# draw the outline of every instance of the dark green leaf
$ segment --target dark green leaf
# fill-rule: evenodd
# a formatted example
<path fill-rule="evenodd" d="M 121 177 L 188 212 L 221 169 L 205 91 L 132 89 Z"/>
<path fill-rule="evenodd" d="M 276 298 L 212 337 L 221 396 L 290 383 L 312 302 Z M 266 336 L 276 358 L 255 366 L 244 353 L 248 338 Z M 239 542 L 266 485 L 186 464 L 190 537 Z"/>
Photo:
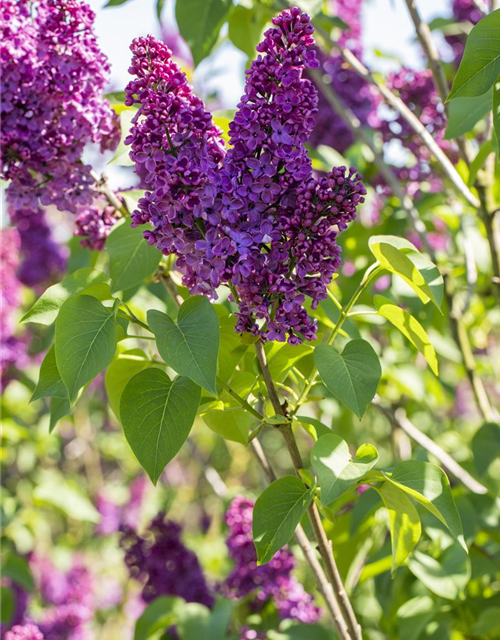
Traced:
<path fill-rule="evenodd" d="M 34 322 L 46 325 L 50 325 L 56 318 L 59 310 L 63 303 L 72 296 L 82 293 L 101 299 L 111 298 L 109 286 L 110 280 L 106 273 L 90 268 L 84 268 L 76 271 L 65 278 L 59 283 L 48 288 L 21 320 L 21 322 Z"/>
<path fill-rule="evenodd" d="M 318 420 L 314 418 L 307 416 L 299 416 L 297 415 L 293 418 L 300 423 L 303 427 L 316 442 L 321 436 L 329 434 L 333 431 L 329 428 Z"/>
<path fill-rule="evenodd" d="M 60 420 L 71 412 L 71 406 L 69 400 L 66 398 L 54 397 L 50 397 L 50 415 L 49 432 L 53 431 L 59 421 Z"/>
<path fill-rule="evenodd" d="M 448 119 L 444 139 L 448 140 L 459 137 L 473 129 L 477 122 L 486 116 L 492 110 L 492 90 L 490 90 L 481 96 L 466 98 L 458 98 L 450 102 L 448 110 Z"/>
<path fill-rule="evenodd" d="M 460 518 L 452 496 L 448 479 L 442 468 L 430 463 L 413 460 L 409 460 L 398 463 L 389 479 L 398 485 L 436 517 L 447 527 L 452 535 L 467 552 L 467 547 L 464 540 Z"/>
<path fill-rule="evenodd" d="M 129 0 L 108 0 L 107 4 L 105 4 L 103 8 L 119 6 L 129 2 Z"/>
<path fill-rule="evenodd" d="M 496 10 L 481 19 L 472 29 L 467 39 L 464 54 L 447 100 L 451 100 L 455 98 L 479 96 L 487 92 L 495 82 L 500 72 L 500 10 Z"/>
<path fill-rule="evenodd" d="M 68 391 L 68 398 L 72 404 L 75 400 L 79 391 L 83 386 L 109 365 L 115 354 L 117 342 L 116 303 L 113 308 L 106 308 L 94 298 L 86 295 L 80 295 L 69 299 L 62 305 L 56 321 L 55 334 L 55 354 L 60 375 Z"/>
<path fill-rule="evenodd" d="M 406 558 L 410 555 L 420 538 L 421 534 L 421 522 L 417 511 L 411 500 L 407 496 L 403 490 L 396 485 L 388 482 L 384 482 L 376 489 L 381 496 L 388 513 L 392 545 L 392 573 L 406 560 Z"/>
<path fill-rule="evenodd" d="M 408 565 L 411 572 L 429 589 L 438 596 L 451 600 L 455 600 L 463 594 L 466 585 L 470 578 L 471 573 L 470 560 L 467 554 L 459 544 L 454 544 L 445 550 L 439 561 L 418 551 L 415 551 Z"/>
<path fill-rule="evenodd" d="M 137 374 L 128 382 L 121 396 L 120 413 L 125 435 L 133 452 L 155 485 L 167 463 L 178 453 L 188 436 L 195 418 L 201 394 L 201 389 L 186 377 L 177 377 L 172 382 L 164 372 L 156 368 L 150 368 Z"/>
<path fill-rule="evenodd" d="M 144 238 L 141 228 L 131 228 L 128 218 L 114 227 L 106 241 L 106 249 L 110 257 L 110 274 L 112 282 L 112 292 L 122 291 L 141 283 L 155 272 L 162 256 L 161 252 L 154 246 L 150 246 Z"/>
<path fill-rule="evenodd" d="M 256 501 L 253 513 L 253 536 L 258 558 L 258 564 L 264 564 L 270 561 L 278 550 L 288 543 L 292 537 L 298 524 L 311 503 L 312 497 L 311 490 L 307 489 L 298 477 L 292 476 L 286 476 L 275 481 L 269 485 Z"/>
<path fill-rule="evenodd" d="M 332 346 L 324 344 L 317 346 L 314 353 L 315 364 L 323 381 L 330 392 L 337 398 L 345 404 L 361 419 L 376 393 L 381 375 L 381 366 L 377 355 L 369 343 L 363 340 L 351 340 L 346 346 L 342 354 L 338 353 Z"/>
<path fill-rule="evenodd" d="M 175 12 L 177 22 L 180 33 L 190 48 L 196 66 L 211 52 L 217 41 L 221 27 L 228 17 L 231 6 L 231 0 L 177 0 Z"/>
<path fill-rule="evenodd" d="M 67 390 L 61 378 L 57 365 L 54 345 L 52 345 L 46 355 L 41 365 L 40 370 L 39 380 L 32 396 L 30 402 L 42 398 L 51 397 L 55 397 L 67 399 L 68 395 Z"/>
<path fill-rule="evenodd" d="M 2 566 L 1 571 L 3 577 L 10 578 L 13 582 L 22 587 L 25 591 L 32 592 L 34 589 L 34 581 L 28 561 L 23 557 L 11 552 L 7 552 L 2 560 Z"/>
<path fill-rule="evenodd" d="M 180 308 L 176 322 L 165 314 L 156 310 L 150 310 L 147 315 L 149 325 L 155 334 L 158 350 L 164 361 L 178 373 L 188 377 L 212 394 L 217 395 L 216 383 L 217 359 L 220 339 L 218 318 L 214 308 L 205 296 L 192 296 L 185 301 Z"/>
<path fill-rule="evenodd" d="M 134 640 L 146 640 L 159 631 L 164 630 L 175 624 L 177 620 L 178 611 L 185 603 L 181 598 L 166 596 L 162 596 L 152 601 L 146 608 L 136 622 L 134 634 Z"/>
<path fill-rule="evenodd" d="M 6 586 L 0 586 L 0 622 L 3 624 L 7 624 L 11 619 L 15 609 L 15 597 L 12 589 Z"/>
<path fill-rule="evenodd" d="M 438 363 L 436 353 L 425 330 L 416 318 L 398 306 L 394 305 L 390 300 L 380 295 L 375 295 L 374 301 L 377 308 L 378 314 L 387 319 L 412 343 L 425 358 L 434 374 L 438 376 Z"/>
<path fill-rule="evenodd" d="M 494 136 L 496 144 L 496 149 L 498 154 L 500 135 L 500 75 L 496 80 L 494 84 L 493 91 L 493 103 L 492 101 L 493 116 Z"/>
<path fill-rule="evenodd" d="M 347 443 L 336 434 L 331 433 L 321 436 L 314 446 L 311 453 L 311 463 L 318 475 L 318 479 L 321 490 L 321 504 L 325 506 L 330 504 L 359 482 L 364 476 L 378 461 L 378 452 L 372 444 L 364 444 L 359 447 L 356 453 L 356 458 L 352 460 Z"/>
<path fill-rule="evenodd" d="M 157 18 L 161 25 L 161 17 L 163 9 L 165 2 L 165 0 L 156 0 L 156 12 Z"/>
<path fill-rule="evenodd" d="M 418 596 L 407 601 L 398 609 L 397 613 L 399 637 L 405 640 L 417 640 L 420 636 L 429 622 L 434 619 L 436 612 L 436 606 L 433 599 L 428 596 Z"/>

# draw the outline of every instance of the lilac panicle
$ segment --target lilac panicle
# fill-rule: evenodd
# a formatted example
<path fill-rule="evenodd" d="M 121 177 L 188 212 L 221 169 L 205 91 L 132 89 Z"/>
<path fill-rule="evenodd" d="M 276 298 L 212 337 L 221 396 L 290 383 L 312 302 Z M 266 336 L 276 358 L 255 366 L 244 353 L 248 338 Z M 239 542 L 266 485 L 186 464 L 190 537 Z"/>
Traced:
<path fill-rule="evenodd" d="M 236 330 L 256 334 L 263 340 L 287 340 L 292 344 L 316 338 L 316 324 L 304 306 L 306 296 L 312 298 L 313 309 L 327 295 L 326 288 L 340 264 L 336 235 L 354 218 L 357 205 L 363 202 L 366 191 L 356 170 L 339 167 L 320 180 L 315 179 L 305 145 L 314 126 L 318 97 L 314 85 L 303 75 L 307 69 L 318 67 L 309 16 L 296 7 L 279 13 L 256 50 L 260 53 L 247 72 L 245 91 L 229 131 L 231 147 L 224 154 L 219 135 L 201 101 L 194 97 L 183 73 L 173 62 L 168 48 L 151 37 L 138 39 L 131 45 L 134 55 L 130 72 L 137 77 L 127 87 L 127 103 L 141 105 L 128 141 L 137 172 L 148 191 L 133 214 L 134 225 L 150 223 L 154 227 L 143 235 L 166 254 L 177 254 L 177 266 L 183 274 L 183 282 L 191 291 L 216 297 L 215 290 L 221 283 L 233 285 L 239 307 Z"/>
<path fill-rule="evenodd" d="M 7 632 L 5 636 L 5 640 L 44 640 L 44 635 L 36 625 L 29 623 L 22 625 L 15 625 L 11 630 Z"/>
<path fill-rule="evenodd" d="M 113 206 L 107 204 L 104 198 L 97 198 L 90 206 L 83 209 L 78 215 L 75 220 L 75 226 L 74 235 L 83 239 L 80 242 L 81 245 L 95 251 L 101 251 L 104 247 L 106 239 L 115 223 L 119 220 L 120 215 Z"/>
<path fill-rule="evenodd" d="M 131 216 L 134 225 L 149 223 L 153 228 L 143 234 L 150 244 L 155 244 L 165 255 L 174 254 L 178 256 L 177 265 L 184 275 L 184 281 L 194 292 L 212 294 L 220 282 L 219 269 L 224 266 L 221 258 L 210 261 L 195 245 L 214 226 L 207 211 L 213 204 L 215 194 L 210 192 L 214 182 L 216 169 L 224 154 L 221 132 L 214 124 L 202 101 L 193 94 L 185 75 L 173 60 L 171 50 L 152 36 L 135 39 L 131 46 L 133 57 L 129 72 L 137 77 L 126 86 L 126 105 L 139 104 L 139 109 L 133 120 L 131 131 L 125 142 L 131 146 L 130 156 L 146 193 Z"/>
<path fill-rule="evenodd" d="M 305 623 L 312 623 L 318 621 L 322 611 L 314 605 L 313 599 L 291 573 L 295 566 L 295 557 L 286 547 L 276 553 L 269 563 L 259 566 L 252 536 L 252 522 L 254 502 L 243 496 L 237 496 L 230 504 L 225 517 L 229 532 L 226 542 L 231 557 L 236 565 L 222 585 L 222 592 L 229 597 L 236 599 L 246 598 L 251 595 L 251 607 L 258 611 L 270 600 L 274 603 L 281 618 L 295 619 Z M 257 634 L 242 637 L 259 637 Z"/>
<path fill-rule="evenodd" d="M 186 548 L 180 537 L 182 529 L 176 522 L 165 520 L 164 514 L 160 514 L 152 521 L 143 538 L 125 524 L 122 528 L 122 538 L 120 543 L 125 552 L 125 561 L 131 576 L 143 582 L 142 598 L 148 603 L 161 595 L 180 596 L 187 602 L 197 602 L 208 607 L 213 605 L 214 599 L 208 588 L 202 569 L 194 552 Z"/>

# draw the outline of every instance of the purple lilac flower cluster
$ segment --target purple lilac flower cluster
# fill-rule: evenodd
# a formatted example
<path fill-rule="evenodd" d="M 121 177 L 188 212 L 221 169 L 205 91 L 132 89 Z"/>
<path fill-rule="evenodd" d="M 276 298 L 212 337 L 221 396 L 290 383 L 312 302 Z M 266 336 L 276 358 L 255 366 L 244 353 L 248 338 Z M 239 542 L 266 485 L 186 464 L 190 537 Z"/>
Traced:
<path fill-rule="evenodd" d="M 115 223 L 120 219 L 120 215 L 113 206 L 109 205 L 103 198 L 97 198 L 90 206 L 86 208 L 76 217 L 74 235 L 83 239 L 80 242 L 81 245 L 95 251 L 100 251 L 103 249 L 106 239 Z"/>
<path fill-rule="evenodd" d="M 399 72 L 390 74 L 387 80 L 387 86 L 398 94 L 403 101 L 415 114 L 433 137 L 437 143 L 448 155 L 452 161 L 458 160 L 456 150 L 452 142 L 444 139 L 446 124 L 446 118 L 443 106 L 437 93 L 430 70 L 415 71 L 407 68 L 402 68 Z M 401 140 L 406 148 L 412 152 L 416 160 L 413 166 L 405 166 L 397 169 L 398 178 L 406 183 L 406 190 L 411 195 L 415 195 L 421 187 L 421 181 L 428 180 L 431 184 L 431 190 L 437 190 L 440 186 L 440 182 L 433 177 L 430 165 L 431 154 L 420 138 L 402 116 L 395 114 L 393 118 L 384 120 L 381 124 L 381 130 L 384 142 L 388 142 L 396 138 Z"/>
<path fill-rule="evenodd" d="M 113 148 L 118 142 L 117 119 L 108 102 L 102 99 L 102 92 L 108 81 L 109 67 L 107 59 L 99 49 L 93 29 L 95 15 L 88 5 L 79 0 L 2 0 L 0 6 L 2 17 L 2 41 L 0 52 L 2 75 L 1 139 L 3 176 L 11 181 L 7 193 L 16 209 L 21 204 L 35 210 L 39 199 L 43 205 L 55 204 L 59 209 L 77 212 L 78 206 L 90 203 L 93 197 L 91 169 L 81 161 L 84 146 L 89 142 L 99 143 L 102 150 Z"/>
<path fill-rule="evenodd" d="M 235 563 L 235 567 L 223 584 L 222 590 L 228 597 L 240 599 L 253 594 L 252 605 L 258 611 L 270 600 L 274 603 L 281 618 L 292 618 L 304 623 L 312 623 L 318 621 L 322 611 L 314 605 L 313 599 L 291 573 L 295 566 L 295 557 L 286 547 L 278 551 L 269 563 L 259 566 L 252 536 L 252 522 L 254 502 L 243 496 L 237 496 L 231 503 L 226 513 L 225 520 L 230 532 L 226 542 L 231 556 Z"/>
<path fill-rule="evenodd" d="M 375 129 L 379 127 L 380 123 L 378 112 L 379 99 L 370 85 L 353 70 L 343 59 L 339 53 L 333 52 L 328 56 L 319 51 L 322 71 L 344 105 L 356 115 L 362 125 Z M 315 126 L 310 138 L 310 146 L 328 145 L 343 154 L 353 144 L 354 140 L 352 133 L 342 118 L 331 106 L 319 87 L 319 103 Z M 340 45 L 349 48 L 361 59 L 363 54 L 361 39 L 362 29 L 361 18 L 362 0 L 330 0 L 330 13 L 341 18 L 350 28 L 341 32 L 338 40 Z"/>
<path fill-rule="evenodd" d="M 154 227 L 143 235 L 166 254 L 176 254 L 184 284 L 193 292 L 216 297 L 215 290 L 222 283 L 231 284 L 239 305 L 237 331 L 247 331 L 266 339 L 295 343 L 316 338 L 316 324 L 304 309 L 305 296 L 311 296 L 313 308 L 326 296 L 326 288 L 340 263 L 336 236 L 355 215 L 357 205 L 363 202 L 366 191 L 356 170 L 338 167 L 321 180 L 314 179 L 305 144 L 313 130 L 317 106 L 317 90 L 302 72 L 318 66 L 309 16 L 294 7 L 279 14 L 257 48 L 259 55 L 247 73 L 245 91 L 229 131 L 231 148 L 224 154 L 221 138 L 202 102 L 193 95 L 184 75 L 172 60 L 169 49 L 151 37 L 137 39 L 132 46 L 134 56 L 130 72 L 138 77 L 127 88 L 127 104 L 141 104 L 128 142 L 137 172 L 148 190 L 133 215 L 134 225 L 149 223 Z"/>
<path fill-rule="evenodd" d="M 136 529 L 140 518 L 140 514 L 145 493 L 149 485 L 145 476 L 140 476 L 131 483 L 129 489 L 129 500 L 125 505 L 121 506 L 110 500 L 103 493 L 98 495 L 96 501 L 96 507 L 101 516 L 101 519 L 96 528 L 96 533 L 103 535 L 108 535 L 118 532 L 121 524 L 132 529 Z"/>
<path fill-rule="evenodd" d="M 5 640 L 44 640 L 44 635 L 37 626 L 31 623 L 28 623 L 23 625 L 17 625 L 13 626 L 11 630 L 7 632 L 5 636 Z"/>
<path fill-rule="evenodd" d="M 0 230 L 0 268 L 2 276 L 0 282 L 0 390 L 3 390 L 9 379 L 9 372 L 13 367 L 25 365 L 26 356 L 26 347 L 22 339 L 15 336 L 16 325 L 15 314 L 20 305 L 21 299 L 21 290 L 20 283 L 16 275 L 19 262 L 20 239 L 17 230 L 10 228 Z"/>
<path fill-rule="evenodd" d="M 143 600 L 148 603 L 161 595 L 180 596 L 187 602 L 196 602 L 209 607 L 213 606 L 214 599 L 208 588 L 202 569 L 194 552 L 186 548 L 181 539 L 182 528 L 176 523 L 165 519 L 164 514 L 159 514 L 152 522 L 143 536 L 139 536 L 133 529 L 127 526 L 122 526 L 122 537 L 120 543 L 125 552 L 125 561 L 131 576 L 141 581 L 144 585 L 142 592 Z"/>
<path fill-rule="evenodd" d="M 459 23 L 470 23 L 474 26 L 483 17 L 482 13 L 476 6 L 472 0 L 452 0 L 452 10 L 453 18 Z M 452 49 L 454 65 L 458 67 L 461 61 L 465 47 L 467 37 L 465 33 L 461 34 L 446 35 L 445 39 Z M 488 0 L 486 0 L 486 4 L 489 5 Z"/>
<path fill-rule="evenodd" d="M 20 263 L 17 273 L 19 280 L 27 286 L 32 287 L 42 282 L 48 281 L 64 271 L 66 263 L 66 253 L 65 248 L 58 244 L 53 238 L 50 226 L 47 221 L 45 211 L 39 207 L 33 210 L 22 208 L 11 212 L 11 222 L 16 225 L 20 238 Z"/>
<path fill-rule="evenodd" d="M 38 625 L 46 640 L 84 640 L 86 636 L 86 626 L 93 616 L 96 605 L 94 593 L 94 583 L 92 575 L 78 559 L 67 573 L 59 570 L 46 558 L 34 556 L 30 564 L 37 581 L 43 602 L 48 608 L 44 610 Z"/>

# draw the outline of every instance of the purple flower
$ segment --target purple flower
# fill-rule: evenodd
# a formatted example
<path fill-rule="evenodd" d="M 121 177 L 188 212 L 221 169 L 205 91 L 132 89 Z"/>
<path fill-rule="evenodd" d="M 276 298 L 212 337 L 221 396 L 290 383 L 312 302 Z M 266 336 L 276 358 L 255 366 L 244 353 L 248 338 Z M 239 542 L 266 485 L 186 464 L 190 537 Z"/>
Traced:
<path fill-rule="evenodd" d="M 97 202 L 97 206 L 93 205 L 83 210 L 77 217 L 75 221 L 75 225 L 74 236 L 82 237 L 80 244 L 94 251 L 100 251 L 104 248 L 105 241 L 111 230 L 120 217 L 120 215 L 113 206 L 107 205 L 101 198 L 101 202 Z"/>
<path fill-rule="evenodd" d="M 7 632 L 5 636 L 5 640 L 44 640 L 44 636 L 40 630 L 36 625 L 29 623 L 22 625 L 15 625 L 11 630 Z"/>
<path fill-rule="evenodd" d="M 279 550 L 268 564 L 257 566 L 257 557 L 252 536 L 252 519 L 254 502 L 243 496 L 238 496 L 231 502 L 225 517 L 229 532 L 226 542 L 230 555 L 234 562 L 235 566 L 221 587 L 223 593 L 230 598 L 238 599 L 250 597 L 249 603 L 252 609 L 257 611 L 263 608 L 268 601 L 272 601 L 282 619 L 291 618 L 306 623 L 313 623 L 319 619 L 321 612 L 314 604 L 313 598 L 305 591 L 303 587 L 291 574 L 295 566 L 295 558 L 287 548 Z M 242 637 L 259 638 L 259 634 Z"/>
<path fill-rule="evenodd" d="M 142 596 L 145 602 L 149 602 L 162 595 L 178 596 L 189 602 L 197 602 L 208 607 L 213 605 L 214 599 L 208 588 L 201 567 L 195 554 L 184 546 L 180 538 L 181 528 L 177 523 L 165 520 L 164 514 L 160 514 L 152 521 L 143 538 L 130 528 L 126 526 L 122 526 L 122 538 L 120 543 L 125 552 L 125 562 L 130 571 L 130 575 L 143 583 Z"/>

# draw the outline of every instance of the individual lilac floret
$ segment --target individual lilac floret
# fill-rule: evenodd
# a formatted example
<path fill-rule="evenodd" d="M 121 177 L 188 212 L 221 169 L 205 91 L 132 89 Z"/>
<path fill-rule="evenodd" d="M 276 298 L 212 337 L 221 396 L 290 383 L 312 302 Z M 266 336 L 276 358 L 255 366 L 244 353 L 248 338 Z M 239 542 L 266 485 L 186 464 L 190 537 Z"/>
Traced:
<path fill-rule="evenodd" d="M 185 75 L 173 60 L 171 50 L 152 36 L 135 39 L 131 46 L 133 57 L 129 72 L 137 77 L 126 86 L 126 105 L 138 104 L 139 109 L 134 117 L 130 135 L 124 141 L 131 146 L 130 158 L 135 162 L 135 170 L 147 192 L 132 215 L 133 225 L 149 223 L 153 230 L 143 233 L 150 244 L 155 244 L 165 255 L 174 254 L 178 255 L 177 266 L 184 275 L 184 282 L 193 292 L 212 294 L 220 283 L 224 265 L 223 257 L 210 258 L 195 245 L 219 223 L 219 217 L 209 212 L 214 202 L 215 172 L 224 154 L 221 132 L 214 124 L 202 101 L 193 94 Z"/>
<path fill-rule="evenodd" d="M 5 640 L 44 640 L 44 635 L 36 625 L 29 623 L 22 625 L 15 625 L 11 630 L 7 632 L 5 636 Z"/>
<path fill-rule="evenodd" d="M 34 210 L 26 209 L 18 209 L 11 213 L 11 220 L 16 225 L 20 238 L 20 255 L 21 261 L 17 273 L 19 280 L 24 284 L 31 287 L 42 283 L 46 283 L 64 272 L 66 264 L 66 253 L 65 248 L 56 242 L 53 238 L 50 226 L 47 222 L 45 213 L 40 207 Z"/>
<path fill-rule="evenodd" d="M 125 562 L 129 569 L 131 576 L 141 581 L 144 585 L 142 595 L 144 601 L 149 603 L 159 596 L 168 595 L 181 597 L 187 602 L 196 602 L 209 607 L 213 606 L 214 599 L 209 590 L 200 565 L 195 553 L 185 547 L 180 538 L 182 529 L 177 523 L 165 520 L 164 514 L 160 514 L 152 521 L 143 538 L 127 526 L 122 527 L 123 536 L 120 543 L 125 552 Z"/>
<path fill-rule="evenodd" d="M 106 56 L 100 51 L 93 29 L 95 15 L 88 5 L 79 0 L 1 0 L 2 41 L 0 49 L 2 107 L 1 144 L 2 176 L 12 181 L 7 190 L 7 198 L 17 210 L 22 199 L 34 211 L 39 201 L 44 205 L 55 204 L 59 209 L 76 212 L 81 205 L 89 204 L 95 194 L 90 168 L 81 161 L 85 145 L 90 142 L 99 143 L 102 150 L 116 147 L 119 137 L 116 115 L 102 95 L 109 78 L 109 66 Z"/>
<path fill-rule="evenodd" d="M 95 251 L 101 251 L 104 247 L 106 239 L 115 223 L 119 220 L 120 215 L 114 207 L 103 202 L 96 201 L 96 202 L 81 212 L 77 217 L 75 221 L 75 225 L 74 236 L 81 237 L 80 245 Z"/>
<path fill-rule="evenodd" d="M 268 601 L 274 602 L 281 619 L 289 618 L 298 620 L 304 623 L 312 623 L 318 621 L 322 611 L 314 605 L 313 599 L 291 573 L 295 566 L 295 557 L 286 547 L 276 553 L 269 563 L 259 566 L 252 536 L 252 522 L 254 502 L 243 496 L 238 496 L 231 502 L 225 517 L 229 532 L 226 542 L 231 557 L 236 565 L 222 585 L 222 591 L 226 596 L 236 599 L 246 598 L 251 595 L 250 605 L 255 610 L 261 610 Z"/>

